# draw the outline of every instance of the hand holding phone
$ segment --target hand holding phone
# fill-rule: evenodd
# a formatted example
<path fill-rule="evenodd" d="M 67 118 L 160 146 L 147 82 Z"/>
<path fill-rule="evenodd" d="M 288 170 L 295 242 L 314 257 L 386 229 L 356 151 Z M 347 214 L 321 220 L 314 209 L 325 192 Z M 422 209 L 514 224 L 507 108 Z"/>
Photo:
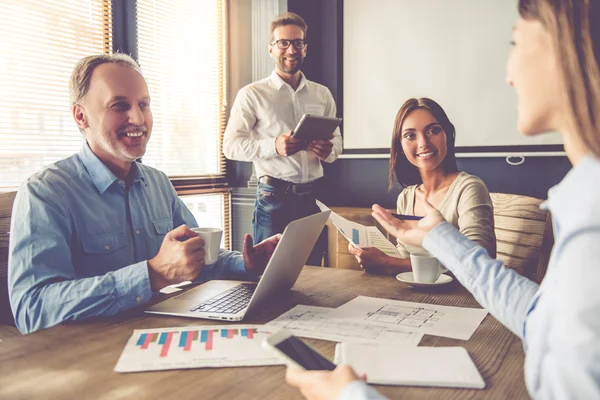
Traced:
<path fill-rule="evenodd" d="M 264 347 L 273 351 L 286 362 L 287 365 L 291 365 L 308 370 L 322 370 L 333 371 L 336 367 L 336 365 L 303 340 L 293 335 L 288 331 L 282 330 L 272 335 L 265 338 L 262 344 Z"/>

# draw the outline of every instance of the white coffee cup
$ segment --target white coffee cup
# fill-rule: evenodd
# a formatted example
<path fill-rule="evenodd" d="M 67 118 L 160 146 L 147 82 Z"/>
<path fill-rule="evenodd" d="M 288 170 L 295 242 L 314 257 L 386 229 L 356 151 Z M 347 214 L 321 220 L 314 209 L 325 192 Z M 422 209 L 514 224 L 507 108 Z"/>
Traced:
<path fill-rule="evenodd" d="M 191 230 L 197 234 L 204 239 L 205 245 L 204 249 L 205 251 L 205 265 L 213 264 L 217 261 L 219 254 L 221 240 L 223 232 L 222 228 L 192 228 Z"/>
<path fill-rule="evenodd" d="M 417 253 L 413 254 L 410 254 L 410 258 L 415 282 L 426 283 L 435 283 L 442 273 L 447 272 L 447 269 L 442 266 L 438 259 L 432 256 L 428 253 Z"/>

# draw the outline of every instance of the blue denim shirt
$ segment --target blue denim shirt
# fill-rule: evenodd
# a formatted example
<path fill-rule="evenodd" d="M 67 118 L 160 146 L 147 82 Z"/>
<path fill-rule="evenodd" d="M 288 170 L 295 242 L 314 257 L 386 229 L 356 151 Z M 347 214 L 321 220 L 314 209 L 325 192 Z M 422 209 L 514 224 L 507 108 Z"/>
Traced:
<path fill-rule="evenodd" d="M 144 303 L 152 297 L 147 262 L 157 254 L 165 235 L 175 227 L 185 224 L 192 228 L 198 226 L 192 214 L 178 197 L 167 176 L 160 171 L 139 163 L 133 163 L 131 172 L 132 180 L 129 188 L 108 169 L 85 143 L 79 153 L 51 165 L 28 179 L 20 188 L 15 199 L 11 222 L 9 256 L 9 294 L 16 325 L 23 334 L 52 326 L 67 320 L 79 320 L 96 316 L 108 316 Z M 221 250 L 218 262 L 204 268 L 198 281 L 245 275 L 246 270 L 240 253 Z"/>
<path fill-rule="evenodd" d="M 525 351 L 525 381 L 529 394 L 535 399 L 600 399 L 600 185 L 600 160 L 594 157 L 587 157 L 571 170 L 563 180 L 549 192 L 549 199 L 541 206 L 550 210 L 552 214 L 555 242 L 545 278 L 540 285 L 505 267 L 502 262 L 489 257 L 486 250 L 469 240 L 448 223 L 439 224 L 427 234 L 422 246 L 438 258 L 492 315 L 523 340 Z M 385 398 L 359 381 L 347 386 L 340 399 L 383 399 Z"/>

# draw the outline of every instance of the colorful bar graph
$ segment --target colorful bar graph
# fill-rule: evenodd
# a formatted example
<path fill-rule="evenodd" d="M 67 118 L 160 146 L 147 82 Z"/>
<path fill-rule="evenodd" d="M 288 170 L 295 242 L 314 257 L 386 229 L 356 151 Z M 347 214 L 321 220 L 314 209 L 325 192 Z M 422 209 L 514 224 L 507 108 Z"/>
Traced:
<path fill-rule="evenodd" d="M 212 350 L 213 348 L 213 336 L 214 332 L 218 332 L 220 330 L 202 330 L 200 333 L 200 341 L 201 343 L 205 343 L 205 350 Z"/>
<path fill-rule="evenodd" d="M 353 244 L 359 245 L 360 243 L 359 231 L 357 229 L 353 228 L 352 231 L 352 241 L 355 243 Z"/>
<path fill-rule="evenodd" d="M 207 340 L 205 349 L 208 350 L 212 350 L 213 342 L 213 333 L 216 331 L 210 330 L 209 329 L 207 336 Z"/>
<path fill-rule="evenodd" d="M 253 339 L 255 333 L 257 333 L 257 330 L 255 329 L 241 329 L 241 336 L 249 339 Z"/>
<path fill-rule="evenodd" d="M 194 336 L 196 336 L 193 331 L 187 331 L 187 338 L 186 343 L 184 349 L 184 351 L 190 351 L 191 349 L 192 341 L 194 340 Z M 197 330 L 195 333 L 197 334 Z"/>
<path fill-rule="evenodd" d="M 136 344 L 138 346 L 142 346 L 144 343 L 146 339 L 147 335 L 148 334 L 144 333 L 140 335 Z"/>
<path fill-rule="evenodd" d="M 148 333 L 141 347 L 143 349 L 147 349 L 150 343 L 155 341 L 156 333 Z"/>
<path fill-rule="evenodd" d="M 151 343 L 157 343 L 160 347 L 160 357 L 168 357 L 170 348 L 173 341 L 179 333 L 178 347 L 187 352 L 191 351 L 193 342 L 198 341 L 204 344 L 204 350 L 209 351 L 214 349 L 214 340 L 219 337 L 219 330 L 221 339 L 233 339 L 237 335 L 247 339 L 253 339 L 258 332 L 257 329 L 243 328 L 245 329 L 211 329 L 164 332 L 141 333 L 136 341 L 136 345 L 141 349 L 148 350 Z"/>
<path fill-rule="evenodd" d="M 178 347 L 185 347 L 185 346 L 187 342 L 187 338 L 188 332 L 186 331 L 182 331 L 180 335 L 179 343 Z"/>
<path fill-rule="evenodd" d="M 167 357 L 170 346 L 172 339 L 173 336 L 175 332 L 165 332 L 161 333 L 160 338 L 158 344 L 163 346 L 161 350 L 160 357 Z"/>

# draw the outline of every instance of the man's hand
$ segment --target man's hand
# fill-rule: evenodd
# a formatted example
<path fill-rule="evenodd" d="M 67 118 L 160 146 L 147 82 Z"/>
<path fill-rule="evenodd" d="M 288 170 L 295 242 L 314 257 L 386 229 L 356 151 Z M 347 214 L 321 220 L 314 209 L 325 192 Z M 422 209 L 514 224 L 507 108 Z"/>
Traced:
<path fill-rule="evenodd" d="M 388 232 L 402 241 L 411 245 L 421 246 L 424 238 L 429 231 L 439 224 L 445 221 L 441 213 L 432 206 L 427 200 L 423 199 L 426 211 L 424 218 L 420 220 L 415 224 L 415 221 L 406 221 L 397 219 L 391 215 L 391 213 L 379 205 L 373 205 L 372 210 L 372 215 Z"/>
<path fill-rule="evenodd" d="M 164 239 L 158 254 L 152 259 L 148 261 L 148 267 L 151 287 L 153 291 L 157 291 L 168 285 L 179 283 L 188 280 L 193 280 L 199 276 L 205 264 L 204 240 L 186 226 L 183 225 L 167 233 Z"/>
<path fill-rule="evenodd" d="M 288 132 L 277 137 L 275 142 L 276 148 L 277 153 L 281 156 L 290 156 L 296 153 L 301 150 L 305 149 L 307 144 L 305 140 L 301 139 L 297 139 L 292 137 L 293 131 Z"/>
<path fill-rule="evenodd" d="M 333 148 L 333 144 L 331 140 L 314 140 L 310 142 L 309 141 L 307 149 L 313 152 L 323 161 L 328 158 L 331 153 Z"/>
<path fill-rule="evenodd" d="M 390 257 L 375 247 L 361 248 L 357 248 L 350 243 L 348 245 L 348 250 L 356 259 L 362 268 L 368 273 L 385 274 L 390 274 L 388 267 L 388 262 Z"/>
<path fill-rule="evenodd" d="M 349 365 L 340 365 L 333 371 L 307 371 L 292 367 L 288 367 L 286 373 L 286 382 L 291 385 L 299 389 L 306 399 L 311 400 L 323 400 L 338 399 L 346 386 L 353 381 L 360 379 Z M 363 381 L 366 378 L 362 377 Z"/>
<path fill-rule="evenodd" d="M 248 272 L 254 273 L 257 275 L 263 271 L 271 257 L 272 254 L 282 235 L 278 234 L 272 236 L 253 246 L 253 240 L 250 234 L 246 234 L 244 238 L 243 251 L 242 251 L 244 263 Z"/>

